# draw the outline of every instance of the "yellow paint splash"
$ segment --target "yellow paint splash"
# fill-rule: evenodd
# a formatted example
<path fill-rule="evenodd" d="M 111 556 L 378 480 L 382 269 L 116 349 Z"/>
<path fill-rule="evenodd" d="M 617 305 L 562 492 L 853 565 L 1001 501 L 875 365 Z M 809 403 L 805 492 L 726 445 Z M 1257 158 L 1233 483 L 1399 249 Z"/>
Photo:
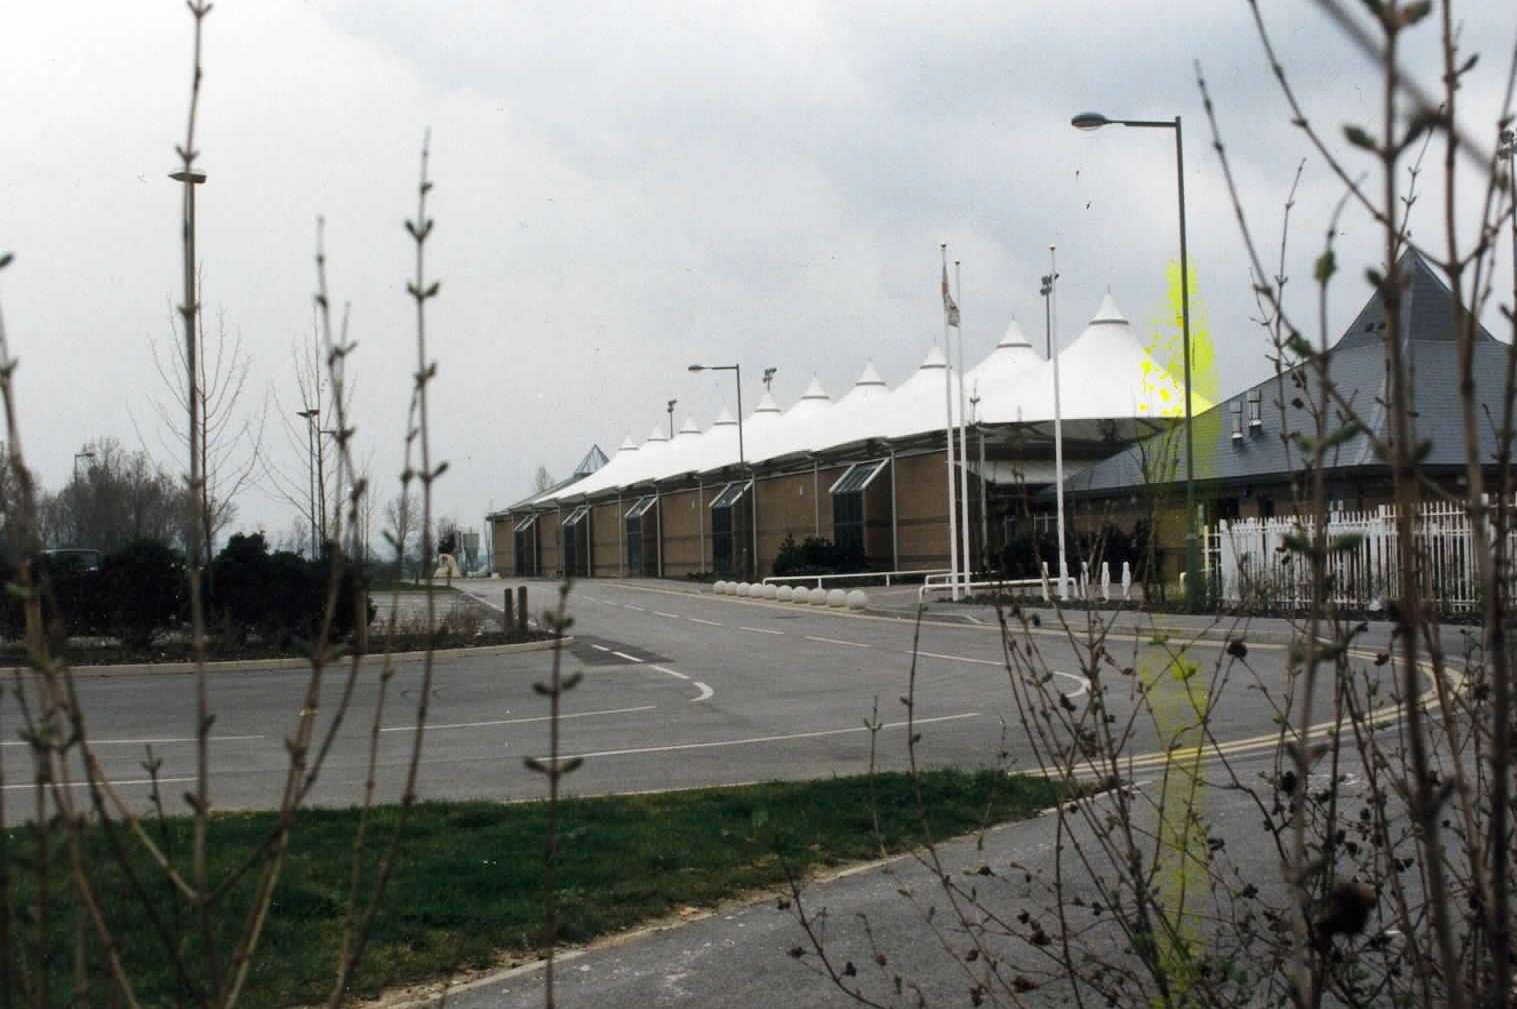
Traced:
<path fill-rule="evenodd" d="M 1177 261 L 1166 264 L 1166 307 L 1150 323 L 1150 337 L 1144 348 L 1146 356 L 1143 366 L 1143 387 L 1154 407 L 1152 415 L 1177 418 L 1184 415 L 1184 337 L 1181 274 Z M 1212 409 L 1219 396 L 1219 382 L 1215 345 L 1211 335 L 1207 309 L 1199 294 L 1196 270 L 1192 267 L 1189 272 L 1189 295 L 1192 380 L 1191 409 L 1194 419 L 1194 437 L 1198 446 L 1208 445 L 1218 434 L 1222 420 L 1221 413 Z M 1197 451 L 1196 477 L 1207 477 L 1209 452 Z"/>

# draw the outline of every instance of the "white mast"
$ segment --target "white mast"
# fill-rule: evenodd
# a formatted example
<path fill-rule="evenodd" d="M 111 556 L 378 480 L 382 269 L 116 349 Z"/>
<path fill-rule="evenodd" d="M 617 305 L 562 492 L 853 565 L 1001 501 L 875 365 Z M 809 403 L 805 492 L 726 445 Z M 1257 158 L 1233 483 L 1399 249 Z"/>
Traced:
<path fill-rule="evenodd" d="M 962 552 L 965 586 L 965 594 L 969 595 L 969 586 L 974 570 L 974 556 L 970 546 L 971 532 L 969 519 L 968 466 L 964 380 L 963 347 L 964 336 L 960 317 L 957 358 L 959 399 L 959 471 L 962 475 L 960 486 L 960 526 L 962 541 Z M 961 311 L 961 294 L 960 261 L 955 260 L 955 286 Z"/>
<path fill-rule="evenodd" d="M 1064 478 L 1062 460 L 1062 429 L 1060 399 L 1059 356 L 1058 348 L 1054 344 L 1052 334 L 1057 333 L 1056 296 L 1056 282 L 1058 278 L 1055 246 L 1050 244 L 1049 306 L 1050 352 L 1053 367 L 1054 397 L 1055 465 L 1059 579 L 1059 594 L 1061 599 L 1068 599 L 1064 496 Z"/>
<path fill-rule="evenodd" d="M 942 291 L 944 302 L 944 359 L 945 381 L 945 442 L 948 497 L 950 571 L 952 600 L 956 601 L 960 598 L 956 489 L 952 405 L 952 379 L 950 329 L 957 321 L 954 317 L 957 311 L 950 294 L 946 269 L 946 243 L 940 246 L 942 262 Z"/>

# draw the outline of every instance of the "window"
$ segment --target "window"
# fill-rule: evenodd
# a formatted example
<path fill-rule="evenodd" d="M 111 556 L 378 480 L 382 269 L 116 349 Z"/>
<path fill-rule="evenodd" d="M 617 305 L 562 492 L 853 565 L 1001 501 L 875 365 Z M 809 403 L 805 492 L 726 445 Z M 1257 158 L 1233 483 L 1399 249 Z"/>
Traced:
<path fill-rule="evenodd" d="M 526 532 L 534 527 L 538 517 L 538 513 L 531 513 L 516 524 L 513 529 L 513 533 L 522 533 Z"/>
<path fill-rule="evenodd" d="M 638 498 L 625 514 L 627 520 L 639 519 L 653 507 L 657 500 L 657 495 L 646 495 Z"/>
<path fill-rule="evenodd" d="M 1261 431 L 1263 426 L 1262 413 L 1262 391 L 1256 388 L 1248 391 L 1247 395 L 1248 413 L 1248 425 L 1251 431 Z"/>
<path fill-rule="evenodd" d="M 866 553 L 864 492 L 888 465 L 888 458 L 853 464 L 830 487 L 833 509 L 834 541 L 843 564 L 848 567 L 863 566 Z"/>
<path fill-rule="evenodd" d="M 888 463 L 888 458 L 851 465 L 829 490 L 833 496 L 859 493 L 866 489 L 883 470 Z"/>
<path fill-rule="evenodd" d="M 591 507 L 587 504 L 583 504 L 576 508 L 562 523 L 562 527 L 567 529 L 577 525 L 588 515 Z"/>
<path fill-rule="evenodd" d="M 752 486 L 752 480 L 745 482 L 729 482 L 711 503 L 709 507 L 714 511 L 729 509 L 735 505 Z"/>
<path fill-rule="evenodd" d="M 1231 436 L 1234 441 L 1240 441 L 1244 438 L 1243 419 L 1243 401 L 1235 398 L 1230 404 L 1232 427 Z"/>

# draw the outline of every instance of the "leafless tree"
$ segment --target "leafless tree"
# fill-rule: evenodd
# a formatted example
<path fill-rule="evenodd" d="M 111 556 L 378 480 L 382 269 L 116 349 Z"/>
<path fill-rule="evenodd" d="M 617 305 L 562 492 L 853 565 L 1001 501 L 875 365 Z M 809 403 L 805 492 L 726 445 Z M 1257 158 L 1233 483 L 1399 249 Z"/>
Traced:
<path fill-rule="evenodd" d="M 196 344 L 194 357 L 199 430 L 194 440 L 200 456 L 202 533 L 207 556 L 214 556 L 217 538 L 237 516 L 237 498 L 259 470 L 267 408 L 248 410 L 243 407 L 251 361 L 239 331 L 229 334 L 224 310 L 218 312 L 215 336 L 207 341 L 202 310 L 191 335 Z M 171 319 L 172 327 L 162 349 L 158 339 L 149 339 L 150 353 L 161 382 L 168 393 L 169 402 L 155 401 L 154 407 L 176 453 L 186 453 L 192 441 L 185 426 L 188 412 L 186 376 L 188 372 L 187 345 L 178 319 Z"/>
<path fill-rule="evenodd" d="M 76 467 L 71 481 L 56 493 L 41 492 L 38 503 L 41 538 L 49 546 L 80 546 L 111 552 L 136 539 L 153 539 L 180 546 L 188 543 L 189 503 L 183 482 L 173 476 L 142 450 L 128 451 L 115 438 L 103 437 L 86 444 L 80 454 L 89 464 Z"/>
<path fill-rule="evenodd" d="M 539 493 L 549 490 L 557 483 L 545 465 L 540 464 L 535 471 L 533 481 L 534 490 Z"/>
<path fill-rule="evenodd" d="M 418 518 L 415 494 L 406 486 L 384 505 L 384 538 L 395 553 L 398 577 L 404 578 L 404 568 L 411 555 L 412 543 L 416 539 Z"/>

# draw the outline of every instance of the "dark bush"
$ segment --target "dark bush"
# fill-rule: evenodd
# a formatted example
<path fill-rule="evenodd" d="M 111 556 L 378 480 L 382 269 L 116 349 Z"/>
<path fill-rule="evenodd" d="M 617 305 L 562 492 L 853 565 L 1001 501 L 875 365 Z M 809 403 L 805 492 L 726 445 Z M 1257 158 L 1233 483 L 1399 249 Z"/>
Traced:
<path fill-rule="evenodd" d="M 313 640 L 319 632 L 331 573 L 331 551 L 315 562 L 288 551 L 270 552 L 264 536 L 256 534 L 234 535 L 213 562 L 212 569 L 210 610 L 213 624 L 224 628 L 228 635 L 240 641 L 250 632 L 286 643 L 292 639 Z M 333 623 L 334 636 L 344 637 L 354 629 L 354 597 L 365 582 L 361 573 L 351 566 L 344 567 Z M 372 620 L 373 608 L 370 602 L 368 618 Z"/>
<path fill-rule="evenodd" d="M 787 535 L 780 547 L 773 566 L 774 576 L 850 573 L 867 570 L 867 563 L 862 551 L 836 545 L 824 538 L 808 537 L 798 545 L 792 535 Z"/>
<path fill-rule="evenodd" d="M 110 632 L 129 646 L 142 648 L 149 647 L 159 632 L 179 625 L 185 618 L 188 600 L 187 577 L 182 558 L 168 546 L 155 540 L 135 540 L 119 551 L 104 558 L 99 571 L 105 613 Z M 69 624 L 70 633 L 79 633 L 74 624 Z"/>
<path fill-rule="evenodd" d="M 1099 566 L 1103 561 L 1110 566 L 1113 579 L 1119 579 L 1122 563 L 1130 564 L 1134 582 L 1140 582 L 1149 560 L 1149 523 L 1139 521 L 1130 532 L 1109 523 L 1094 532 L 1075 533 L 1072 528 L 1066 528 L 1066 554 L 1071 576 L 1079 577 L 1081 562 L 1090 562 L 1093 579 L 1098 576 Z M 1058 558 L 1058 539 L 1056 533 L 1025 531 L 1011 537 L 1002 551 L 1000 560 L 1002 575 L 1009 579 L 1028 579 L 1041 577 L 1041 564 L 1047 563 L 1052 577 Z"/>

